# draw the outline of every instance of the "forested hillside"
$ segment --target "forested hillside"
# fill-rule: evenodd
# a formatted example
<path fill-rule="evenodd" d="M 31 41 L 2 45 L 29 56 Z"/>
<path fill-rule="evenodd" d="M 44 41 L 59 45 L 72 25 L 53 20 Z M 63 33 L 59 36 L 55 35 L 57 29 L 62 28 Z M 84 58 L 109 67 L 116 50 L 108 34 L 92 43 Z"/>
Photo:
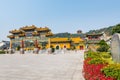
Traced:
<path fill-rule="evenodd" d="M 99 33 L 102 33 L 103 32 L 107 34 L 108 36 L 112 35 L 112 30 L 114 26 L 110 26 L 110 27 L 103 28 L 95 30 L 91 30 L 85 34 Z"/>
<path fill-rule="evenodd" d="M 109 36 L 110 36 L 114 33 L 116 33 L 114 32 L 120 33 L 120 24 L 116 24 L 118 25 L 110 26 L 108 27 L 95 30 L 91 30 L 85 34 L 99 33 L 102 33 L 103 32 L 107 34 Z"/>

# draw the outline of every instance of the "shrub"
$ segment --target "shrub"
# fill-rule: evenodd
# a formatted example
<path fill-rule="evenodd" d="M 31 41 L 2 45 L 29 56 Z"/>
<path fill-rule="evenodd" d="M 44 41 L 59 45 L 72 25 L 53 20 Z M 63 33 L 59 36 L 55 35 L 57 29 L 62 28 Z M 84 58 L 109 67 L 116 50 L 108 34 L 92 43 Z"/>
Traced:
<path fill-rule="evenodd" d="M 110 65 L 109 65 L 106 67 L 102 69 L 102 72 L 108 77 L 113 77 L 117 79 L 118 80 L 120 80 L 120 64 L 112 64 Z"/>
<path fill-rule="evenodd" d="M 109 46 L 107 45 L 101 45 L 98 49 L 97 47 L 97 51 L 102 52 L 108 52 Z"/>
<path fill-rule="evenodd" d="M 99 46 L 101 47 L 97 48 L 97 51 L 102 52 L 108 52 L 109 47 L 105 41 L 103 40 L 102 39 L 99 43 Z"/>
<path fill-rule="evenodd" d="M 84 56 L 86 58 L 84 59 L 89 58 L 100 58 L 101 56 L 96 52 L 89 51 L 87 52 L 86 52 Z"/>
<path fill-rule="evenodd" d="M 105 52 L 104 53 L 102 52 L 103 53 L 99 52 L 100 53 L 96 52 L 88 51 L 89 52 L 85 53 L 85 58 L 83 66 L 83 73 L 85 80 L 116 80 L 116 77 L 114 76 L 109 75 L 112 73 L 108 73 L 113 69 L 108 70 L 107 66 L 108 64 L 108 62 L 104 59 L 109 58 L 107 59 L 111 58 L 110 54 Z M 117 78 L 119 75 L 118 74 L 120 74 L 119 72 L 120 70 L 118 70 L 118 71 Z"/>
<path fill-rule="evenodd" d="M 116 33 L 120 33 L 120 24 L 118 24 L 114 26 L 112 30 L 112 34 Z"/>
<path fill-rule="evenodd" d="M 104 60 L 100 58 L 94 58 L 90 60 L 89 63 L 90 64 L 106 64 L 108 63 Z"/>
<path fill-rule="evenodd" d="M 102 58 L 111 58 L 111 57 L 110 53 L 106 52 L 101 52 L 100 55 Z"/>
<path fill-rule="evenodd" d="M 102 45 L 107 45 L 107 43 L 103 40 L 102 40 L 97 44 Z"/>
<path fill-rule="evenodd" d="M 114 78 L 112 77 L 106 77 L 101 71 L 102 67 L 103 68 L 108 64 L 89 64 L 89 63 L 92 59 L 91 58 L 87 58 L 84 62 L 83 69 L 83 75 L 85 79 L 86 80 L 114 80 Z"/>
<path fill-rule="evenodd" d="M 18 47 L 15 49 L 20 50 L 20 46 L 16 46 Z"/>
<path fill-rule="evenodd" d="M 67 48 L 67 50 L 72 50 L 69 48 Z"/>
<path fill-rule="evenodd" d="M 5 54 L 5 51 L 1 50 L 3 51 L 0 51 L 0 54 Z"/>
<path fill-rule="evenodd" d="M 94 58 L 99 59 L 102 60 L 100 59 L 112 61 L 111 54 L 107 52 L 95 52 L 89 51 L 85 53 L 84 56 L 85 60 L 87 58 L 92 58 L 93 59 Z M 100 60 L 98 60 L 98 61 L 99 61 Z"/>

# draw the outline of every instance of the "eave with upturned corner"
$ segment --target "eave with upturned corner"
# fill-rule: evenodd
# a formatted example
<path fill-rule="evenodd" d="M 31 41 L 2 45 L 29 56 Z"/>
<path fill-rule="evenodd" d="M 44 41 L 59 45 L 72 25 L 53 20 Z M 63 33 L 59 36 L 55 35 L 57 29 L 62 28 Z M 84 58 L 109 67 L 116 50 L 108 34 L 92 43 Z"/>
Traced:
<path fill-rule="evenodd" d="M 18 34 L 23 32 L 20 30 L 15 29 L 10 31 L 9 32 L 13 34 Z"/>
<path fill-rule="evenodd" d="M 52 32 L 48 32 L 46 35 L 46 37 L 53 36 L 53 33 Z"/>
<path fill-rule="evenodd" d="M 11 39 L 14 39 L 16 37 L 13 35 L 8 35 L 7 37 Z"/>

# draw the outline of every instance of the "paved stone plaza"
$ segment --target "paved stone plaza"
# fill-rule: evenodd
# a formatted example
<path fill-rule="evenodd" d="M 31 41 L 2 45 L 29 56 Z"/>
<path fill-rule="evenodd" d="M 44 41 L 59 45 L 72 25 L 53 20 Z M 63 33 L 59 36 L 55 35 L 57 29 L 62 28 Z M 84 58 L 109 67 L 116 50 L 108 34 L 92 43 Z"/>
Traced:
<path fill-rule="evenodd" d="M 82 76 L 83 57 L 83 53 L 81 51 L 80 53 L 76 53 L 62 54 L 31 54 L 1 54 L 0 57 L 0 80 L 84 80 Z"/>

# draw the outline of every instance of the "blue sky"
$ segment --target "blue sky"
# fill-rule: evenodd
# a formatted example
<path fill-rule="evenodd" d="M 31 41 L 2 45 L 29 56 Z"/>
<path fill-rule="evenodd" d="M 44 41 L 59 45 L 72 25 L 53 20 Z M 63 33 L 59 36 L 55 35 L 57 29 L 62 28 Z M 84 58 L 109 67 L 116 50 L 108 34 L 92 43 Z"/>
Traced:
<path fill-rule="evenodd" d="M 84 32 L 86 32 L 92 29 L 97 29 L 114 25 L 120 23 L 120 4 L 119 6 L 120 0 L 0 0 L 0 28 L 1 26 L 0 33 L 0 41 L 3 40 L 9 40 L 6 36 L 8 35 L 10 30 L 15 29 L 19 29 L 19 28 L 27 25 L 31 25 L 33 24 L 39 27 L 42 27 L 47 26 L 51 29 L 53 33 L 65 32 L 76 33 L 76 31 L 80 29 Z"/>

